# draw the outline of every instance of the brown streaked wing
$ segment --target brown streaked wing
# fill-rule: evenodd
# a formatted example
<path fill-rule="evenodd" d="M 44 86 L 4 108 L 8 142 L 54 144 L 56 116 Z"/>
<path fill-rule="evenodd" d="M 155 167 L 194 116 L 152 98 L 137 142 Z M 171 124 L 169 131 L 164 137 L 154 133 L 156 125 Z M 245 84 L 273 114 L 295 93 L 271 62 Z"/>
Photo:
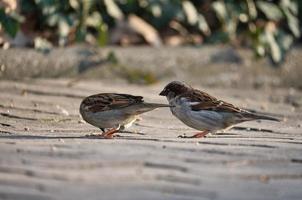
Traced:
<path fill-rule="evenodd" d="M 194 102 L 200 102 L 199 104 L 193 105 L 191 107 L 193 111 L 206 110 L 210 110 L 224 112 L 241 112 L 241 109 L 237 107 L 234 106 L 234 105 L 221 100 L 218 100 L 214 97 L 206 93 L 195 89 L 181 96 L 187 98 L 191 101 Z"/>
<path fill-rule="evenodd" d="M 91 112 L 98 112 L 115 109 L 123 108 L 131 105 L 137 103 L 142 103 L 143 101 L 143 97 L 139 96 L 135 96 L 127 94 L 106 93 L 100 93 L 102 94 L 98 94 L 90 96 L 85 99 L 84 99 L 83 103 L 87 109 Z"/>

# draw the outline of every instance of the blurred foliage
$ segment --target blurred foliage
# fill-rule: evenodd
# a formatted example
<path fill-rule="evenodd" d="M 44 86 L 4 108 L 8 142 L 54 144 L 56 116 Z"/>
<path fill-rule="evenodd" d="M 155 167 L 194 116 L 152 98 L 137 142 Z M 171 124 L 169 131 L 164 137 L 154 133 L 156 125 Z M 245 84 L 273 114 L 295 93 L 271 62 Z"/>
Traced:
<path fill-rule="evenodd" d="M 147 43 L 159 45 L 159 44 L 178 45 L 188 44 L 199 45 L 205 43 L 229 43 L 236 45 L 252 47 L 256 55 L 261 57 L 268 55 L 275 64 L 281 63 L 284 59 L 286 53 L 290 48 L 295 40 L 300 37 L 299 11 L 302 6 L 302 1 L 293 0 L 194 0 L 85 0 L 2 0 L 0 11 L 0 31 L 3 31 L 13 38 L 20 31 L 33 41 L 32 45 L 40 48 L 45 43 L 49 49 L 50 44 L 63 46 L 77 42 L 87 42 L 101 46 L 117 43 L 121 45 Z M 18 4 L 17 8 L 8 10 L 11 3 Z M 131 27 L 132 19 L 136 20 Z"/>
<path fill-rule="evenodd" d="M 0 32 L 1 34 L 2 30 L 10 36 L 13 37 L 15 37 L 19 29 L 19 26 L 23 19 L 16 11 L 17 3 L 14 1 L 5 0 L 1 0 L 0 3 Z"/>
<path fill-rule="evenodd" d="M 5 32 L 11 36 L 11 37 L 15 37 L 19 28 L 18 18 L 17 18 L 12 14 L 6 14 L 4 9 L 2 8 L 0 8 L 0 21 L 1 25 Z"/>

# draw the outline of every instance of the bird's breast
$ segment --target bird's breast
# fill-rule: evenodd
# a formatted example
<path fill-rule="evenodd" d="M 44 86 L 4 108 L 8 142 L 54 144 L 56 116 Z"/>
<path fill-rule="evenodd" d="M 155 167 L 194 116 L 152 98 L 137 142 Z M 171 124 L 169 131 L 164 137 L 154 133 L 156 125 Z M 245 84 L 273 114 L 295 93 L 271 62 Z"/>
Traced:
<path fill-rule="evenodd" d="M 95 113 L 87 111 L 82 111 L 81 114 L 84 120 L 89 123 L 97 127 L 104 128 L 111 128 L 120 124 L 123 124 L 129 117 L 129 116 L 124 114 L 124 113 L 119 110 L 107 110 L 109 111 L 95 112 Z"/>

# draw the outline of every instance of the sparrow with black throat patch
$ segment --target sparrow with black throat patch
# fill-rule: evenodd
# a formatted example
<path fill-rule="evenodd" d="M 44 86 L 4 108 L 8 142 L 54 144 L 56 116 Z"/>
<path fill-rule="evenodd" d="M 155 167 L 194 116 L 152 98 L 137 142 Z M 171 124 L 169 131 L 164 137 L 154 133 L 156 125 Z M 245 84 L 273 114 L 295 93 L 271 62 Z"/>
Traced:
<path fill-rule="evenodd" d="M 196 138 L 203 137 L 209 133 L 214 133 L 220 130 L 225 129 L 239 123 L 247 121 L 256 120 L 266 120 L 279 121 L 278 119 L 271 117 L 249 112 L 224 101 L 218 99 L 206 93 L 199 90 L 193 88 L 181 82 L 177 81 L 173 81 L 164 88 L 159 95 L 166 96 L 167 100 L 171 106 L 170 109 L 172 113 L 176 117 L 189 127 L 202 131 L 192 136 L 179 136 L 186 138 Z"/>
<path fill-rule="evenodd" d="M 90 124 L 97 127 L 101 129 L 103 133 L 100 136 L 108 139 L 113 138 L 113 134 L 119 131 L 129 127 L 138 119 L 138 115 L 155 109 L 161 107 L 169 107 L 171 106 L 166 104 L 152 103 L 145 103 L 142 96 L 134 96 L 129 94 L 107 93 L 102 93 L 86 97 L 82 102 L 80 106 L 80 113 L 83 119 Z"/>

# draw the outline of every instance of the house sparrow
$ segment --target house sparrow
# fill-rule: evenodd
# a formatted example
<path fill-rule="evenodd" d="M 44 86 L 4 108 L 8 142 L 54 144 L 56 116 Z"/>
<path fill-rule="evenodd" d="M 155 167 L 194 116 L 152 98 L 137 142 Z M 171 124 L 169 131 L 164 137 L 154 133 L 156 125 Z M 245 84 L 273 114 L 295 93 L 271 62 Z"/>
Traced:
<path fill-rule="evenodd" d="M 104 138 L 112 138 L 114 133 L 129 127 L 137 120 L 139 114 L 150 111 L 156 108 L 161 107 L 170 107 L 169 105 L 165 104 L 149 103 L 145 103 L 142 96 L 135 96 L 127 94 L 107 93 L 98 94 L 86 97 L 82 102 L 80 106 L 80 113 L 83 119 L 90 124 L 97 127 L 101 129 L 103 133 L 100 135 Z"/>
<path fill-rule="evenodd" d="M 172 107 L 170 107 L 172 114 L 182 121 L 185 124 L 195 129 L 202 131 L 192 136 L 188 137 L 184 136 L 179 137 L 196 138 L 203 137 L 210 132 L 214 133 L 219 130 L 227 128 L 235 124 L 247 121 L 260 119 L 267 120 L 279 121 L 278 119 L 271 117 L 257 114 L 238 108 L 231 104 L 221 100 L 219 100 L 212 96 L 206 93 L 199 90 L 193 88 L 181 82 L 177 81 L 173 81 L 164 88 L 159 95 L 166 96 L 169 103 Z"/>

